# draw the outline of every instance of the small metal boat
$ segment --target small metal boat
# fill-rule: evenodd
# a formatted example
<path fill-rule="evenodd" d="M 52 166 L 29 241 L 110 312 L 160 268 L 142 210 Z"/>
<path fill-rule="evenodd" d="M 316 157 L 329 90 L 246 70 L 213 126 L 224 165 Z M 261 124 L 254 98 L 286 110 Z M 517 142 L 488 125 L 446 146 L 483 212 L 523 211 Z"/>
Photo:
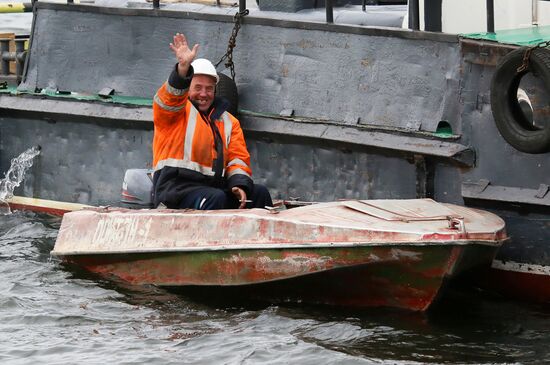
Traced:
<path fill-rule="evenodd" d="M 276 302 L 302 302 L 354 307 L 394 307 L 420 311 L 428 309 L 449 279 L 477 268 L 489 266 L 502 242 L 507 239 L 504 222 L 492 213 L 454 205 L 438 203 L 430 199 L 408 200 L 354 200 L 312 204 L 291 209 L 277 210 L 261 209 L 205 211 L 148 209 L 134 210 L 118 208 L 89 208 L 65 214 L 52 254 L 67 262 L 108 277 L 116 277 L 133 284 L 152 284 L 158 286 L 194 290 L 235 290 L 244 295 Z"/>

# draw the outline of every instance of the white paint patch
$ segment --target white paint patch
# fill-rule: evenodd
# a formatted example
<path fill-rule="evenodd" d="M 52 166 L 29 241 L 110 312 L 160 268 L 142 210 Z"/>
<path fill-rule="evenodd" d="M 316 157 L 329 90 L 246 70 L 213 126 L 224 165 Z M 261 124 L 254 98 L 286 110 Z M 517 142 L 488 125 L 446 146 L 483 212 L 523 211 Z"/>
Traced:
<path fill-rule="evenodd" d="M 323 256 L 314 258 L 306 256 L 293 256 L 282 259 L 272 259 L 268 256 L 254 257 L 243 257 L 239 255 L 233 255 L 229 258 L 223 260 L 233 264 L 243 264 L 246 266 L 253 266 L 257 269 L 267 274 L 276 274 L 285 276 L 315 272 L 332 268 L 332 258 L 328 256 Z"/>
<path fill-rule="evenodd" d="M 421 260 L 421 254 L 418 252 L 413 252 L 405 250 L 399 249 L 391 249 L 391 255 L 395 260 L 399 260 L 403 258 L 419 261 Z"/>
<path fill-rule="evenodd" d="M 368 255 L 368 258 L 369 262 L 377 262 L 381 261 L 381 258 L 380 257 L 376 255 L 371 253 L 371 254 Z"/>
<path fill-rule="evenodd" d="M 507 271 L 511 271 L 531 274 L 542 275 L 550 275 L 550 266 L 547 266 L 531 264 L 519 263 L 511 261 L 506 261 L 506 262 L 498 260 L 493 260 L 491 267 L 497 269 Z"/>

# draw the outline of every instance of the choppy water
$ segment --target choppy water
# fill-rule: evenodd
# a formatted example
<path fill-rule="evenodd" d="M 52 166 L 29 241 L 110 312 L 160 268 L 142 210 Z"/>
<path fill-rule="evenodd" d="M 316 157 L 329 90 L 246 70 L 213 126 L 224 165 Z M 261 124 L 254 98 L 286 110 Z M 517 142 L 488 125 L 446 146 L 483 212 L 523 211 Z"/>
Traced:
<path fill-rule="evenodd" d="M 171 364 L 260 364 L 342 364 L 476 363 L 481 364 L 520 363 L 550 363 L 550 308 L 510 302 L 473 291 L 455 289 L 445 296 L 435 311 L 427 315 L 387 310 L 376 310 L 348 312 L 338 309 L 304 306 L 273 306 L 261 303 L 243 303 L 231 306 L 178 296 L 154 288 L 124 287 L 64 267 L 50 257 L 60 222 L 58 218 L 26 212 L 16 212 L 12 215 L 0 216 L 0 364 L 7 364 Z"/>

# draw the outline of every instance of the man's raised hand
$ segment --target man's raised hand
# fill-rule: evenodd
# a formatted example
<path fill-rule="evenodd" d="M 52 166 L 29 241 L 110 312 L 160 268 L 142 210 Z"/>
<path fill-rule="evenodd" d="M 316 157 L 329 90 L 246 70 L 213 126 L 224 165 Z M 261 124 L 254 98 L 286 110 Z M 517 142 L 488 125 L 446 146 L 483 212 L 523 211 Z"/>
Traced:
<path fill-rule="evenodd" d="M 180 76 L 185 77 L 188 71 L 189 67 L 191 63 L 195 58 L 197 54 L 199 46 L 198 44 L 195 44 L 191 50 L 189 47 L 187 41 L 184 35 L 179 33 L 176 33 L 173 38 L 173 43 L 170 43 L 170 48 L 174 53 L 178 61 L 178 72 Z"/>

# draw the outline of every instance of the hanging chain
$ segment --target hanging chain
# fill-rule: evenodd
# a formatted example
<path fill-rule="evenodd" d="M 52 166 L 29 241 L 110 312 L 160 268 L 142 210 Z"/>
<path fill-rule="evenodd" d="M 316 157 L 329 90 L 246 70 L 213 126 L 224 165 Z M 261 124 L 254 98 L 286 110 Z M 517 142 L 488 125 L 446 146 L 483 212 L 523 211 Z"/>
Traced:
<path fill-rule="evenodd" d="M 523 60 L 521 66 L 517 68 L 517 73 L 520 73 L 526 71 L 529 67 L 529 62 L 531 54 L 535 49 L 540 48 L 546 48 L 550 47 L 550 40 L 548 41 L 541 42 L 534 46 L 530 47 L 527 48 L 523 56 Z"/>
<path fill-rule="evenodd" d="M 232 79 L 235 80 L 235 73 L 233 60 L 232 56 L 233 50 L 236 45 L 236 41 L 237 35 L 241 26 L 241 21 L 243 17 L 249 14 L 249 10 L 245 8 L 245 10 L 241 12 L 237 12 L 234 17 L 234 25 L 231 36 L 229 38 L 227 50 L 224 56 L 215 64 L 216 69 L 220 63 L 226 60 L 225 64 L 226 68 L 230 68 Z"/>

